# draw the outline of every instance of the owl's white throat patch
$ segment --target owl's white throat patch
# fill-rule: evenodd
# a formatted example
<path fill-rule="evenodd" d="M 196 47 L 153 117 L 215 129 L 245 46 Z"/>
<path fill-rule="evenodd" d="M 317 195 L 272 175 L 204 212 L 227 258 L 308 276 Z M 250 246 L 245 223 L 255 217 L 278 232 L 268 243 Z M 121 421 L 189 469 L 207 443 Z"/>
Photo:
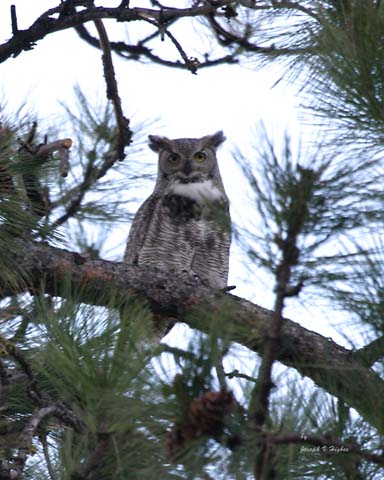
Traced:
<path fill-rule="evenodd" d="M 197 203 L 201 204 L 214 202 L 223 200 L 224 198 L 222 193 L 214 184 L 211 180 L 205 180 L 200 182 L 178 183 L 173 184 L 169 192 L 176 195 L 184 196 L 196 201 Z"/>

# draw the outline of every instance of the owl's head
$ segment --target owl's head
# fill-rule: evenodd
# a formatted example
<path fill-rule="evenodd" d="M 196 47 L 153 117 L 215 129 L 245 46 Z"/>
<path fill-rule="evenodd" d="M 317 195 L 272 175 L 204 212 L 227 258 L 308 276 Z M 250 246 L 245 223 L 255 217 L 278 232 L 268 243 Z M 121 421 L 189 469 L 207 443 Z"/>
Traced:
<path fill-rule="evenodd" d="M 170 182 L 175 181 L 182 183 L 200 182 L 206 179 L 211 179 L 221 182 L 216 155 L 216 150 L 226 139 L 221 130 L 212 135 L 208 135 L 200 138 L 190 138 L 170 139 L 166 137 L 149 135 L 149 147 L 159 154 L 159 160 L 158 183 Z"/>

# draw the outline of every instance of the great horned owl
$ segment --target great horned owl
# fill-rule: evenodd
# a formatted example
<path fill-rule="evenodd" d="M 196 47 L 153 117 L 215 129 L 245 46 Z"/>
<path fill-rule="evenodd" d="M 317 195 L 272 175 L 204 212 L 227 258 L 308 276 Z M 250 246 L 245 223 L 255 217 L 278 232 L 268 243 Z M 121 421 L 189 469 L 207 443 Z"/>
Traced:
<path fill-rule="evenodd" d="M 227 286 L 230 240 L 231 242 L 229 204 L 220 174 L 216 156 L 216 149 L 225 139 L 222 131 L 199 138 L 189 138 L 171 139 L 159 136 L 149 135 L 149 147 L 159 155 L 157 181 L 153 192 L 138 210 L 132 224 L 124 257 L 125 263 L 152 266 L 166 271 L 181 272 L 186 271 L 199 277 L 202 282 L 213 288 L 223 288 Z"/>

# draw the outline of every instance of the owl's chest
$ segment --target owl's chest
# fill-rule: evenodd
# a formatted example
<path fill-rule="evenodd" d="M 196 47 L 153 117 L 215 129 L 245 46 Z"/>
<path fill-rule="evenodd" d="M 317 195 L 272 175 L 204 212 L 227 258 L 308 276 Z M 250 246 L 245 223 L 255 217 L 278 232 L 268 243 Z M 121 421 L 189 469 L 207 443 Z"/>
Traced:
<path fill-rule="evenodd" d="M 202 206 L 194 200 L 184 196 L 173 194 L 169 194 L 164 197 L 162 204 L 162 209 L 165 216 L 171 221 L 177 223 L 187 223 L 193 220 L 197 221 L 202 219 L 204 208 L 203 204 Z"/>
<path fill-rule="evenodd" d="M 208 181 L 192 183 L 178 183 L 172 186 L 162 200 L 162 208 L 165 214 L 176 223 L 184 223 L 192 221 L 204 220 L 212 220 L 212 213 L 218 209 L 222 210 L 225 207 L 226 199 L 222 192 L 209 180 Z"/>

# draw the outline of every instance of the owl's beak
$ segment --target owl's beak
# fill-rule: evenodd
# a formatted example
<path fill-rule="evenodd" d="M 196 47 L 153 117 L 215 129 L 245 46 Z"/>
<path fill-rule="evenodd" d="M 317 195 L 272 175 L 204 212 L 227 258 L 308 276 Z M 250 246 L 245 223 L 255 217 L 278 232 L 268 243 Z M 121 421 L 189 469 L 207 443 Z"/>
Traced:
<path fill-rule="evenodd" d="M 178 181 L 182 184 L 194 183 L 199 181 L 200 177 L 199 175 L 193 175 L 189 176 L 184 174 L 186 173 L 182 172 L 179 172 L 177 176 Z"/>
<path fill-rule="evenodd" d="M 185 175 L 185 176 L 189 177 L 192 172 L 192 167 L 190 162 L 188 161 L 186 161 L 182 171 Z"/>

